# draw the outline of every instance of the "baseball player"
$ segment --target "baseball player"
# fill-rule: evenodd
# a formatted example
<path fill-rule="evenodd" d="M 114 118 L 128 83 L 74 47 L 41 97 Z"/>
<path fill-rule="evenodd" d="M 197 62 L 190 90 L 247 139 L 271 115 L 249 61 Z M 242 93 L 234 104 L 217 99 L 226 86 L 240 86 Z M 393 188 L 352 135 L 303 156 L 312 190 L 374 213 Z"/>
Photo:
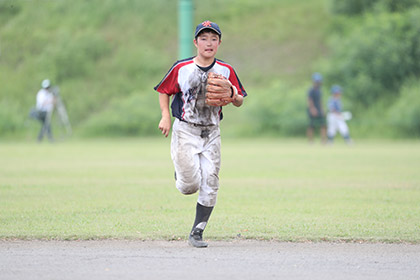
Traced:
<path fill-rule="evenodd" d="M 222 118 L 222 107 L 231 104 L 239 108 L 243 103 L 244 98 L 247 94 L 233 68 L 228 64 L 215 58 L 218 49 L 221 43 L 222 32 L 215 22 L 205 21 L 197 25 L 193 42 L 197 50 L 197 56 L 177 61 L 154 89 L 159 93 L 159 100 L 162 116 L 159 124 L 159 128 L 164 136 L 168 136 L 171 126 L 171 118 L 169 110 L 170 97 L 172 97 L 171 109 L 172 115 L 175 119 L 172 127 L 171 154 L 175 170 L 176 187 L 183 194 L 187 195 L 199 192 L 196 207 L 196 214 L 192 229 L 188 237 L 189 244 L 195 247 L 208 247 L 207 243 L 203 241 L 202 235 L 216 202 L 219 185 L 219 174 L 221 159 L 221 144 L 219 124 Z"/>
<path fill-rule="evenodd" d="M 314 73 L 312 76 L 313 86 L 309 89 L 307 103 L 308 101 L 308 109 L 307 109 L 309 120 L 309 125 L 307 129 L 307 136 L 309 141 L 313 143 L 313 139 L 314 131 L 315 127 L 320 127 L 321 141 L 326 144 L 326 130 L 325 115 L 324 111 L 322 107 L 322 94 L 321 90 L 322 80 L 322 75 L 319 73 Z"/>
<path fill-rule="evenodd" d="M 342 135 L 342 136 L 348 145 L 352 143 L 351 137 L 350 139 L 349 129 L 347 125 L 344 117 L 342 113 L 342 108 L 341 97 L 342 89 L 339 85 L 334 85 L 331 89 L 332 96 L 329 98 L 328 105 L 329 112 L 327 116 L 327 123 L 328 129 L 327 134 L 329 143 L 332 143 L 337 131 Z"/>

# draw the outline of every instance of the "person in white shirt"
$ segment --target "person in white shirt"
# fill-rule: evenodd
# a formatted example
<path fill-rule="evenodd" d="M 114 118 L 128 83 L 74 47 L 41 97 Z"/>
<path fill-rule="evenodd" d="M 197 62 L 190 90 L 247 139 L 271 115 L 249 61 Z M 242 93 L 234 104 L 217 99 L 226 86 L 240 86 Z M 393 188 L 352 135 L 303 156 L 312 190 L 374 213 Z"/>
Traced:
<path fill-rule="evenodd" d="M 51 83 L 49 79 L 43 80 L 41 85 L 42 87 L 38 92 L 36 98 L 36 108 L 38 112 L 39 120 L 41 121 L 42 125 L 41 129 L 38 136 L 38 141 L 42 141 L 45 133 L 47 134 L 49 141 L 53 141 L 51 129 L 51 119 L 54 108 L 55 100 L 54 94 L 50 91 Z"/>

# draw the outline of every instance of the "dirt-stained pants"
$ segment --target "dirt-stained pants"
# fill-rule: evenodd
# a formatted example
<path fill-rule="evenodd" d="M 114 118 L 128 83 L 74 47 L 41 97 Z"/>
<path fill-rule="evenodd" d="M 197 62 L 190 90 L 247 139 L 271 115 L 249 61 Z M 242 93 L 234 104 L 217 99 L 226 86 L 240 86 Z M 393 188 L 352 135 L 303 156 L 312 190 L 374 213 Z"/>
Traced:
<path fill-rule="evenodd" d="M 215 207 L 219 185 L 220 155 L 221 142 L 220 137 L 220 131 L 219 126 L 197 126 L 175 119 L 172 132 L 171 149 L 171 154 L 175 169 L 176 175 L 176 187 L 182 193 L 186 195 L 196 193 L 199 189 L 198 202 L 202 205 L 208 207 Z"/>

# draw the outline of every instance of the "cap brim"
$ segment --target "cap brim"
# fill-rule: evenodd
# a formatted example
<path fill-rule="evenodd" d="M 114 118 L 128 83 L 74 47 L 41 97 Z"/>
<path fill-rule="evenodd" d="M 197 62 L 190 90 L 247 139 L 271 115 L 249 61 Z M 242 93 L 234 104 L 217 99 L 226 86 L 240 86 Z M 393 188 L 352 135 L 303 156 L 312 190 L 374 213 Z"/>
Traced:
<path fill-rule="evenodd" d="M 195 37 L 197 37 L 200 32 L 207 29 L 211 30 L 215 32 L 220 36 L 221 36 L 220 30 L 219 32 L 217 29 L 216 29 L 212 27 L 203 27 L 201 28 L 197 31 L 196 32 Z"/>

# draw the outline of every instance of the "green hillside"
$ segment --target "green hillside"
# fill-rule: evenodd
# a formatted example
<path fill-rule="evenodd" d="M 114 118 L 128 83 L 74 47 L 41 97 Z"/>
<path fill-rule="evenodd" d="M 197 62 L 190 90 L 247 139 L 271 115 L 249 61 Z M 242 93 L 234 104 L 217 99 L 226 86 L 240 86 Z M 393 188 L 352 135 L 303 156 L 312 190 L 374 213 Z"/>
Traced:
<path fill-rule="evenodd" d="M 338 83 L 345 87 L 344 108 L 353 111 L 355 117 L 351 124 L 352 133 L 358 136 L 394 136 L 401 132 L 408 137 L 420 135 L 420 101 L 415 95 L 419 87 L 420 66 L 420 19 L 419 0 L 388 0 L 362 1 L 318 0 L 297 1 L 287 0 L 215 0 L 208 2 L 195 0 L 194 5 L 194 24 L 207 19 L 220 23 L 223 33 L 223 41 L 217 57 L 233 65 L 250 95 L 241 109 L 227 107 L 223 127 L 227 135 L 281 135 L 304 136 L 306 127 L 305 94 L 311 84 L 310 74 L 320 70 L 325 76 L 325 103 L 332 84 Z M 177 25 L 177 0 L 76 0 L 72 1 L 56 0 L 0 0 L 0 137 L 33 138 L 39 125 L 28 119 L 28 112 L 35 102 L 35 96 L 43 79 L 48 78 L 59 87 L 66 104 L 76 137 L 99 136 L 159 135 L 157 124 L 160 117 L 157 96 L 153 88 L 178 58 Z"/>
<path fill-rule="evenodd" d="M 2 0 L 0 4 L 0 101 L 0 131 L 2 135 L 27 133 L 24 124 L 27 113 L 35 101 L 35 96 L 42 80 L 47 77 L 60 87 L 61 93 L 66 102 L 71 120 L 77 134 L 157 134 L 156 127 L 160 113 L 158 108 L 157 97 L 152 90 L 177 58 L 177 1 L 169 0 L 138 1 L 132 0 L 57 1 L 41 0 L 30 1 Z M 226 1 L 216 0 L 210 2 L 194 1 L 195 23 L 208 19 L 220 23 L 223 33 L 223 41 L 218 57 L 234 65 L 248 92 L 255 98 L 254 90 L 265 86 L 273 80 L 281 79 L 296 86 L 310 75 L 313 61 L 327 52 L 323 39 L 329 18 L 323 0 L 299 1 L 256 0 Z"/>

